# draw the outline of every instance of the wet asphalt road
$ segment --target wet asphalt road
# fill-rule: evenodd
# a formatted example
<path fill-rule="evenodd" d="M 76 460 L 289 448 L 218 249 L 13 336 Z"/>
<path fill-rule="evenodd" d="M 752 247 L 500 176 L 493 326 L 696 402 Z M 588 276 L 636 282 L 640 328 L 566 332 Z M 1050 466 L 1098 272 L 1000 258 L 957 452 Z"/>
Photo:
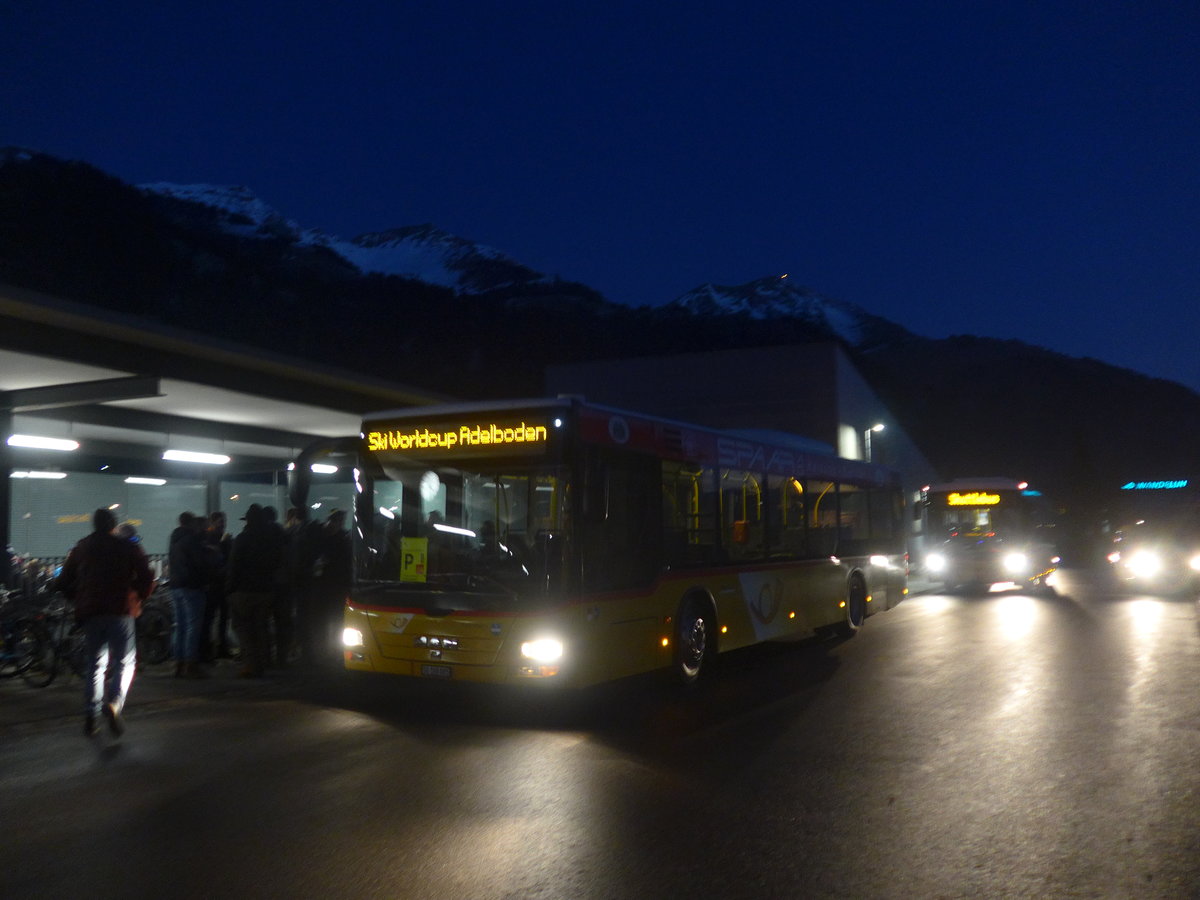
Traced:
<path fill-rule="evenodd" d="M 354 684 L 336 673 L 278 676 L 250 686 L 222 674 L 196 687 L 150 673 L 135 683 L 126 736 L 88 741 L 80 733 L 73 688 L 24 707 L 16 684 L 0 689 L 0 895 L 7 897 L 667 898 L 672 897 L 1200 897 L 1200 631 L 1195 600 L 1123 596 L 1081 573 L 1063 573 L 1056 598 L 997 593 L 980 599 L 922 594 L 875 618 L 851 641 L 758 648 L 724 659 L 718 680 L 684 696 L 655 679 L 638 679 L 555 706 L 497 694 Z"/>

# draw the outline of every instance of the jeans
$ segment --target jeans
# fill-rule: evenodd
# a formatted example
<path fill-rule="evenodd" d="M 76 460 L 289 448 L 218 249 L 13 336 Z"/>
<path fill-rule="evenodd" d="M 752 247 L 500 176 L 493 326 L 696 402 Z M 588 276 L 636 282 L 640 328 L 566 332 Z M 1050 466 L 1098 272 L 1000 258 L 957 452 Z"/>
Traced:
<path fill-rule="evenodd" d="M 111 703 L 118 713 L 122 710 L 136 670 L 136 642 L 135 621 L 132 616 L 110 615 L 99 615 L 86 619 L 83 623 L 87 661 L 87 671 L 84 686 L 84 711 L 86 716 L 98 717 L 103 703 Z"/>
<path fill-rule="evenodd" d="M 172 594 L 175 611 L 175 622 L 172 637 L 172 645 L 173 657 L 177 663 L 198 661 L 200 640 L 206 602 L 206 591 L 202 588 L 172 588 Z"/>

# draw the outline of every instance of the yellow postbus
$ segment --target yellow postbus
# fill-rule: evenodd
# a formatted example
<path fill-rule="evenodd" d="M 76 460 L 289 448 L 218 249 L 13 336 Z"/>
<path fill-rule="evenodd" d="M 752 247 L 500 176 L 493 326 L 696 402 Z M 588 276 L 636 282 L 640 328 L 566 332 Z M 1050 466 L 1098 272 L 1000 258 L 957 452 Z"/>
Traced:
<path fill-rule="evenodd" d="M 766 641 L 800 639 L 825 631 L 857 632 L 869 615 L 896 605 L 907 591 L 903 499 L 897 475 L 889 469 L 814 451 L 810 441 L 777 433 L 720 431 L 564 398 L 415 408 L 368 416 L 358 440 L 309 447 L 293 467 L 292 500 L 303 504 L 312 462 L 349 453 L 355 475 L 355 579 L 345 601 L 343 651 L 346 669 L 394 676 L 503 684 L 536 683 L 580 687 L 659 669 L 672 669 L 685 683 L 697 680 L 721 653 Z"/>
<path fill-rule="evenodd" d="M 1056 551 L 1053 509 L 1045 497 L 1025 482 L 996 477 L 963 479 L 923 487 L 921 506 L 924 543 L 923 565 L 930 578 L 941 582 L 944 591 L 959 589 L 977 592 L 1005 588 L 1052 590 L 1051 577 L 1061 561 Z"/>

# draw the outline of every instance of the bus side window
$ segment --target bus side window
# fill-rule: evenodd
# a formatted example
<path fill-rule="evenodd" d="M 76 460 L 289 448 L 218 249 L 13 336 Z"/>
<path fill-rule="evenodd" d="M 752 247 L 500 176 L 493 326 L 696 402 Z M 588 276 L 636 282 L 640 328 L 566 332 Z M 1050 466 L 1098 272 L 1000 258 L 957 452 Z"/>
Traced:
<path fill-rule="evenodd" d="M 896 490 L 877 486 L 869 492 L 869 501 L 871 545 L 876 548 L 884 547 L 891 553 L 903 553 L 903 542 L 901 538 L 904 519 L 903 496 Z"/>
<path fill-rule="evenodd" d="M 596 497 L 604 496 L 603 516 L 598 515 L 600 508 L 594 506 L 591 514 L 580 523 L 581 547 L 585 584 L 589 590 L 614 590 L 648 586 L 655 579 L 662 565 L 660 509 L 656 501 L 659 490 L 659 465 L 655 458 L 624 451 L 597 450 L 591 467 L 598 477 L 601 472 L 605 483 L 603 489 L 596 487 Z"/>
<path fill-rule="evenodd" d="M 661 469 L 662 519 L 664 556 L 667 566 L 678 567 L 711 564 L 718 561 L 720 550 L 720 536 L 718 526 L 718 499 L 716 471 L 698 466 L 671 461 L 663 461 Z"/>
<path fill-rule="evenodd" d="M 806 555 L 816 557 L 834 555 L 837 549 L 838 523 L 838 498 L 835 484 L 827 481 L 810 481 L 805 485 L 807 532 L 807 540 Z"/>
<path fill-rule="evenodd" d="M 838 486 L 838 541 L 836 551 L 837 555 L 852 556 L 861 556 L 866 554 L 869 546 L 870 522 L 868 503 L 869 493 L 857 486 L 843 483 Z"/>
<path fill-rule="evenodd" d="M 729 469 L 721 472 L 721 509 L 723 525 L 723 543 L 729 559 L 734 561 L 764 558 L 766 549 L 765 512 L 766 498 L 762 476 L 741 470 Z"/>
<path fill-rule="evenodd" d="M 769 475 L 767 481 L 766 526 L 771 557 L 798 558 L 803 556 L 805 551 L 805 534 L 804 483 L 792 476 Z"/>

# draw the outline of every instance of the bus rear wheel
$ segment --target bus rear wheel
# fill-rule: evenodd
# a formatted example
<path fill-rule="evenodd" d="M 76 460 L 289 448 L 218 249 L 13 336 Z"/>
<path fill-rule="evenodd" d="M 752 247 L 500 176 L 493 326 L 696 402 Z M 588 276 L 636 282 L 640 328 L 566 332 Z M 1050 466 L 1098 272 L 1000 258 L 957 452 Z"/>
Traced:
<path fill-rule="evenodd" d="M 846 636 L 853 636 L 861 628 L 866 616 L 866 601 L 867 593 L 865 584 L 860 578 L 856 577 L 851 580 L 848 589 L 845 610 L 845 617 L 841 627 L 842 634 Z"/>
<path fill-rule="evenodd" d="M 711 654 L 710 637 L 712 623 L 708 617 L 709 610 L 707 605 L 696 599 L 684 600 L 676 619 L 675 648 L 675 670 L 678 677 L 684 684 L 693 684 L 698 681 L 704 668 L 707 657 Z"/>

